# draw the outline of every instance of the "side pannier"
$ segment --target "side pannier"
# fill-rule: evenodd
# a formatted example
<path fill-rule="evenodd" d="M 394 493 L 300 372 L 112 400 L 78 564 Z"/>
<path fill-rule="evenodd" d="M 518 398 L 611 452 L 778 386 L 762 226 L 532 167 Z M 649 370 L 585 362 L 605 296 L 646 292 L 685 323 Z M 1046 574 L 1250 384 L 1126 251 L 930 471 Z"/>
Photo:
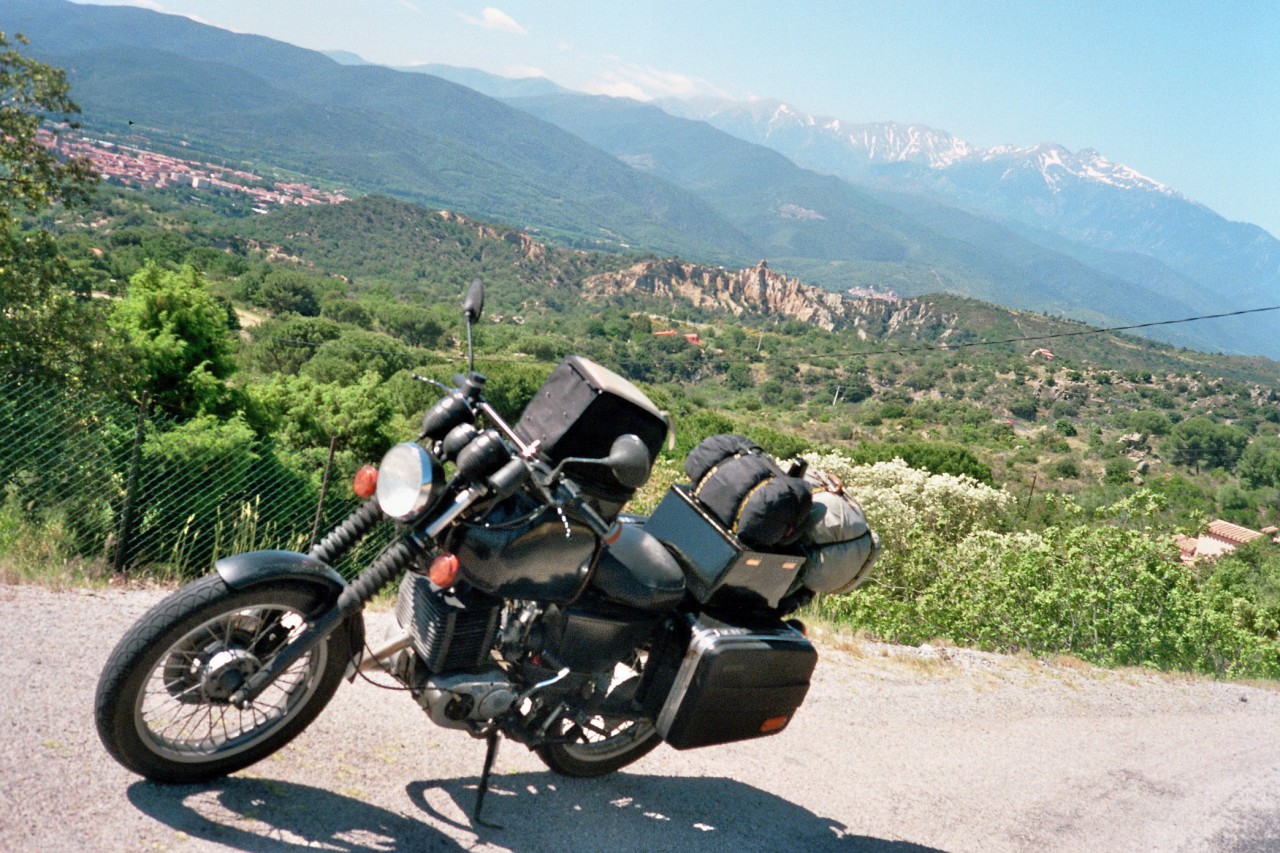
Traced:
<path fill-rule="evenodd" d="M 719 522 L 750 547 L 762 549 L 785 547 L 795 544 L 809 529 L 812 500 L 809 487 L 803 478 L 789 475 L 755 443 L 742 435 L 714 435 L 701 442 L 686 458 L 685 471 L 693 484 L 693 494 Z"/>
<path fill-rule="evenodd" d="M 864 512 L 855 500 L 845 492 L 839 479 L 823 472 L 810 471 L 804 476 L 812 491 L 812 508 L 807 535 L 799 542 L 807 559 L 799 579 L 802 585 L 817 593 L 836 594 L 852 591 L 868 577 L 880 553 L 880 539 L 868 525 Z"/>

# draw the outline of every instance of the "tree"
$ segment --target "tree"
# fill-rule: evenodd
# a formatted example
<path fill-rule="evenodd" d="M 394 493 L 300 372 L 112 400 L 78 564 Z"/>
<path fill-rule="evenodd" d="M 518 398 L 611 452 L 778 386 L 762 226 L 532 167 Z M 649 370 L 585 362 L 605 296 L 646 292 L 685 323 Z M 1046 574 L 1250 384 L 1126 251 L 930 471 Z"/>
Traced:
<path fill-rule="evenodd" d="M 24 56 L 17 47 L 29 43 L 21 34 L 10 39 L 0 32 L 0 307 L 5 334 L 0 335 L 0 370 L 43 374 L 54 379 L 101 370 L 109 361 L 93 316 L 95 310 L 74 285 L 73 271 L 47 230 L 21 228 L 20 215 L 36 213 L 55 204 L 75 205 L 86 200 L 94 184 L 94 173 L 86 159 L 62 159 L 43 145 L 38 130 L 45 129 L 55 138 L 62 129 L 77 126 L 70 120 L 80 109 L 70 98 L 64 72 Z"/>
<path fill-rule="evenodd" d="M 1251 442 L 1241 455 L 1238 467 L 1238 472 L 1245 483 L 1254 488 L 1269 487 L 1280 487 L 1280 436 L 1262 436 Z"/>
<path fill-rule="evenodd" d="M 1009 404 L 1009 413 L 1015 417 L 1027 420 L 1035 420 L 1038 410 L 1038 405 L 1035 400 L 1028 398 L 1016 399 Z"/>
<path fill-rule="evenodd" d="M 266 321 L 252 330 L 252 341 L 247 350 L 246 359 L 249 368 L 263 374 L 282 373 L 293 376 L 309 361 L 321 344 L 337 339 L 342 333 L 342 327 L 329 318 L 310 318 L 292 315 Z"/>
<path fill-rule="evenodd" d="M 1230 426 L 1219 424 L 1203 416 L 1195 416 L 1179 423 L 1170 430 L 1168 444 L 1172 452 L 1172 459 L 1175 463 L 1194 468 L 1198 472 L 1202 463 L 1214 468 L 1230 469 L 1239 458 L 1248 440 L 1247 434 Z"/>
<path fill-rule="evenodd" d="M 131 278 L 128 295 L 113 309 L 109 326 L 126 340 L 138 364 L 140 383 L 164 411 L 174 416 L 185 417 L 216 411 L 226 400 L 227 390 L 223 381 L 234 371 L 233 346 L 225 307 L 215 299 L 192 267 L 187 266 L 174 273 L 150 264 Z"/>
<path fill-rule="evenodd" d="M 320 315 L 320 305 L 313 288 L 314 280 L 311 276 L 291 270 L 278 269 L 270 272 L 264 277 L 258 296 L 259 302 L 276 314 L 293 313 L 308 317 L 314 317 Z"/>
<path fill-rule="evenodd" d="M 750 367 L 744 363 L 738 362 L 729 366 L 726 373 L 726 383 L 729 388 L 736 391 L 741 391 L 749 389 L 754 386 L 754 379 Z"/>

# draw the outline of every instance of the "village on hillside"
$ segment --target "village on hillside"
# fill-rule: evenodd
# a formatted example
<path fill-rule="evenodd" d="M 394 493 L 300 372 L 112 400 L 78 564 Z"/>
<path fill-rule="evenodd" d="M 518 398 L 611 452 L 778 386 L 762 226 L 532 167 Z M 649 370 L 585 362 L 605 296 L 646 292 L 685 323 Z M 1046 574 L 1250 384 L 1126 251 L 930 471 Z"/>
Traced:
<path fill-rule="evenodd" d="M 252 173 L 223 166 L 178 158 L 131 146 L 65 133 L 56 135 L 42 128 L 37 134 L 39 143 L 63 156 L 88 158 L 106 180 L 126 186 L 159 188 L 184 187 L 221 194 L 242 193 L 252 200 L 256 212 L 263 213 L 278 206 L 332 204 L 348 200 L 342 192 L 328 192 L 303 183 L 275 182 Z"/>

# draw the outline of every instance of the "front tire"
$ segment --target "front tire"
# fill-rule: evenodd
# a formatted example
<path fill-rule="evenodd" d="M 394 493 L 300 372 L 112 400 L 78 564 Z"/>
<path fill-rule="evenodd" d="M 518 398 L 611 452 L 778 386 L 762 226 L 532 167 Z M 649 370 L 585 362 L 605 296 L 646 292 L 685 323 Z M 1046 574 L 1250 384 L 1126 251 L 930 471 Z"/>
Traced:
<path fill-rule="evenodd" d="M 278 581 L 232 590 L 216 575 L 210 575 L 175 592 L 142 617 L 125 635 L 110 656 L 100 678 L 95 701 L 95 719 L 99 735 L 108 752 L 127 769 L 159 782 L 187 783 L 206 780 L 241 769 L 278 750 L 306 728 L 331 699 L 354 652 L 346 626 L 339 628 L 282 674 L 244 711 L 229 703 L 228 698 L 252 674 L 268 664 L 283 645 L 304 629 L 307 621 L 329 602 L 327 590 L 301 581 Z"/>

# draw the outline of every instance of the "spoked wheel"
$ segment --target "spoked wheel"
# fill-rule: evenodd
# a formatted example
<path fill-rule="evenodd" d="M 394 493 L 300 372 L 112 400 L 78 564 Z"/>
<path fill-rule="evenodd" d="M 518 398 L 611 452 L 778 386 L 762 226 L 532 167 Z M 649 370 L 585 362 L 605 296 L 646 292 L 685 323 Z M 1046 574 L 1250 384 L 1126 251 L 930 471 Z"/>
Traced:
<path fill-rule="evenodd" d="M 662 742 L 651 721 L 621 712 L 629 705 L 639 681 L 636 668 L 620 664 L 615 675 L 615 682 L 607 694 L 604 713 L 576 721 L 564 720 L 565 733 L 577 726 L 578 742 L 546 745 L 535 750 L 539 757 L 552 771 L 569 777 L 588 778 L 606 775 L 634 762 L 650 752 Z"/>
<path fill-rule="evenodd" d="M 306 618 L 325 602 L 323 591 L 309 584 L 283 581 L 233 591 L 215 574 L 180 589 L 145 615 L 121 640 L 107 662 L 98 685 L 94 714 L 99 734 L 108 751 L 126 768 L 160 782 L 193 782 L 215 777 L 248 766 L 282 747 L 309 724 L 333 696 L 353 652 L 348 632 L 342 627 L 289 668 L 247 708 L 239 709 L 228 700 L 250 676 L 269 664 L 282 647 L 305 628 Z"/>

